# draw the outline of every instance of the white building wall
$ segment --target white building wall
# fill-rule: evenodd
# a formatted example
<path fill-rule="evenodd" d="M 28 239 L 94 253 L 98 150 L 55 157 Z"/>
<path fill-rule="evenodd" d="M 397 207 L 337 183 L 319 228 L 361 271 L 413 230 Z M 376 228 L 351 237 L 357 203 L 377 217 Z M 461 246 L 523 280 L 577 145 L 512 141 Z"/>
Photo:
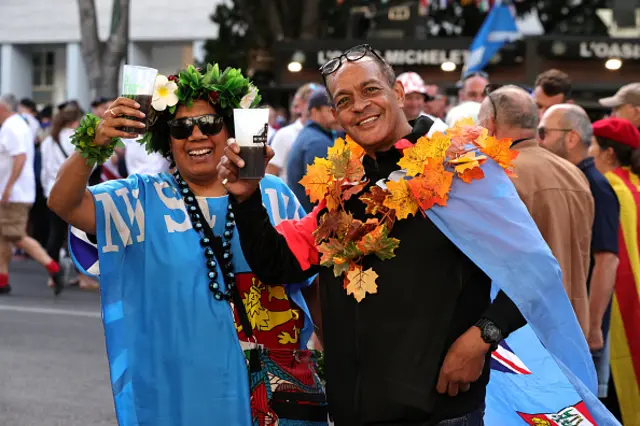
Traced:
<path fill-rule="evenodd" d="M 217 28 L 209 18 L 216 6 L 226 0 L 191 0 L 187 2 L 171 0 L 131 0 L 130 40 L 134 41 L 192 41 L 217 37 Z M 76 0 L 0 0 L 0 16 L 2 20 L 0 27 L 0 43 L 57 43 L 78 42 L 80 38 L 78 9 Z M 112 0 L 95 0 L 98 19 L 100 39 L 106 39 L 110 28 Z"/>
<path fill-rule="evenodd" d="M 8 93 L 12 93 L 19 98 L 32 96 L 32 66 L 31 53 L 29 47 L 7 44 L 3 44 L 0 49 L 0 94 Z"/>

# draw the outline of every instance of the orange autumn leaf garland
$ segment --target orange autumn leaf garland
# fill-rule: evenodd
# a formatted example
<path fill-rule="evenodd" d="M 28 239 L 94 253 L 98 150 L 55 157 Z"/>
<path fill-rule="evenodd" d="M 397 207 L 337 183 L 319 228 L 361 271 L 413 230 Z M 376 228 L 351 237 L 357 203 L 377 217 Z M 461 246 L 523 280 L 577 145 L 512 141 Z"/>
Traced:
<path fill-rule="evenodd" d="M 481 167 L 490 158 L 497 162 L 511 176 L 515 176 L 512 162 L 518 152 L 510 150 L 511 140 L 498 140 L 488 135 L 487 130 L 474 124 L 469 118 L 459 121 L 445 133 L 437 132 L 430 137 L 421 137 L 415 144 L 404 149 L 402 158 L 398 163 L 405 176 L 376 185 L 371 185 L 369 190 L 358 198 L 366 205 L 365 214 L 373 216 L 363 223 L 346 211 L 344 203 L 369 185 L 362 164 L 363 148 L 349 138 L 338 138 L 328 152 L 326 159 L 316 158 L 313 164 L 307 167 L 307 174 L 300 182 L 312 202 L 325 201 L 328 212 L 320 217 L 319 225 L 314 234 L 320 257 L 320 265 L 333 268 L 335 277 L 343 276 L 343 286 L 359 303 L 369 294 L 377 293 L 377 273 L 372 269 L 363 270 L 363 257 L 373 254 L 383 261 L 395 257 L 394 251 L 399 245 L 399 240 L 389 236 L 395 222 L 429 209 L 435 205 L 446 206 L 454 177 L 468 184 L 485 177 Z"/>

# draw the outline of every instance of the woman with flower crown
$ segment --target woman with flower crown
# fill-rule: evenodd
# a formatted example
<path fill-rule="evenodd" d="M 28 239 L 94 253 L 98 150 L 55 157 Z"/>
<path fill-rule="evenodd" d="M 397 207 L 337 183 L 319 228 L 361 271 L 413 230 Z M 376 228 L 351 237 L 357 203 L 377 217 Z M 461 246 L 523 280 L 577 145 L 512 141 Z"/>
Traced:
<path fill-rule="evenodd" d="M 235 230 L 234 213 L 216 169 L 228 139 L 234 135 L 233 108 L 255 108 L 261 100 L 257 90 L 236 68 L 220 72 L 218 65 L 209 65 L 205 72 L 190 66 L 175 76 L 159 76 L 142 143 L 169 159 L 175 166 L 174 174 L 138 175 L 85 188 L 93 164 L 111 156 L 117 138 L 137 137 L 119 130 L 124 127 L 144 127 L 143 114 L 134 100 L 119 97 L 110 107 L 102 121 L 90 116 L 84 119 L 73 138 L 77 151 L 63 164 L 48 201 L 51 209 L 73 226 L 70 245 L 76 264 L 84 271 L 100 277 L 102 311 L 115 407 L 120 425 L 186 426 L 213 425 L 326 425 L 325 398 L 309 352 L 305 349 L 313 327 L 301 290 L 311 282 L 283 284 L 260 282 L 247 265 Z M 274 224 L 305 215 L 290 189 L 273 176 L 261 180 L 262 199 Z"/>

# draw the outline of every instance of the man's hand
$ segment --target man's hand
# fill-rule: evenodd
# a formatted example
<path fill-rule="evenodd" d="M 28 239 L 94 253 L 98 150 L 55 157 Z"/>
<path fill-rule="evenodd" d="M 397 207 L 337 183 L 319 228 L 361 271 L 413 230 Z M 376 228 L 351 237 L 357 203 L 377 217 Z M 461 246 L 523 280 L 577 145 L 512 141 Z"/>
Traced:
<path fill-rule="evenodd" d="M 235 196 L 241 202 L 247 199 L 258 189 L 260 179 L 239 179 L 239 169 L 244 167 L 245 163 L 240 156 L 240 147 L 234 139 L 230 139 L 218 166 L 218 175 L 228 192 Z M 274 152 L 271 147 L 266 147 L 265 165 L 273 158 Z"/>
<path fill-rule="evenodd" d="M 480 328 L 473 326 L 455 341 L 449 350 L 442 365 L 437 385 L 437 391 L 442 394 L 447 393 L 451 396 L 456 396 L 460 391 L 465 392 L 469 390 L 471 383 L 479 379 L 482 373 L 485 362 L 485 357 L 491 346 L 482 340 Z"/>
<path fill-rule="evenodd" d="M 6 205 L 10 202 L 9 201 L 11 195 L 12 189 L 8 184 L 4 191 L 0 200 L 0 204 L 5 205 Z"/>
<path fill-rule="evenodd" d="M 604 339 L 601 326 L 596 326 L 592 325 L 589 330 L 589 332 L 587 340 L 590 350 L 594 351 L 602 349 L 604 346 Z"/>

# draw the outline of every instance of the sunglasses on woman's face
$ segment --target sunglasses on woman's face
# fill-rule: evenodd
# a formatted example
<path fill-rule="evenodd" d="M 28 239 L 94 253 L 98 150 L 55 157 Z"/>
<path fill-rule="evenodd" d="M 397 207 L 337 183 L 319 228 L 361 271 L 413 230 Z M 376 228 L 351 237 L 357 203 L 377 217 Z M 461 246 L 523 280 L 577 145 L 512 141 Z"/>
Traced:
<path fill-rule="evenodd" d="M 182 118 L 171 120 L 168 123 L 170 135 L 176 139 L 186 139 L 191 136 L 194 128 L 197 125 L 200 131 L 206 136 L 213 136 L 220 133 L 224 125 L 223 117 L 215 114 L 207 114 L 199 116 Z"/>

